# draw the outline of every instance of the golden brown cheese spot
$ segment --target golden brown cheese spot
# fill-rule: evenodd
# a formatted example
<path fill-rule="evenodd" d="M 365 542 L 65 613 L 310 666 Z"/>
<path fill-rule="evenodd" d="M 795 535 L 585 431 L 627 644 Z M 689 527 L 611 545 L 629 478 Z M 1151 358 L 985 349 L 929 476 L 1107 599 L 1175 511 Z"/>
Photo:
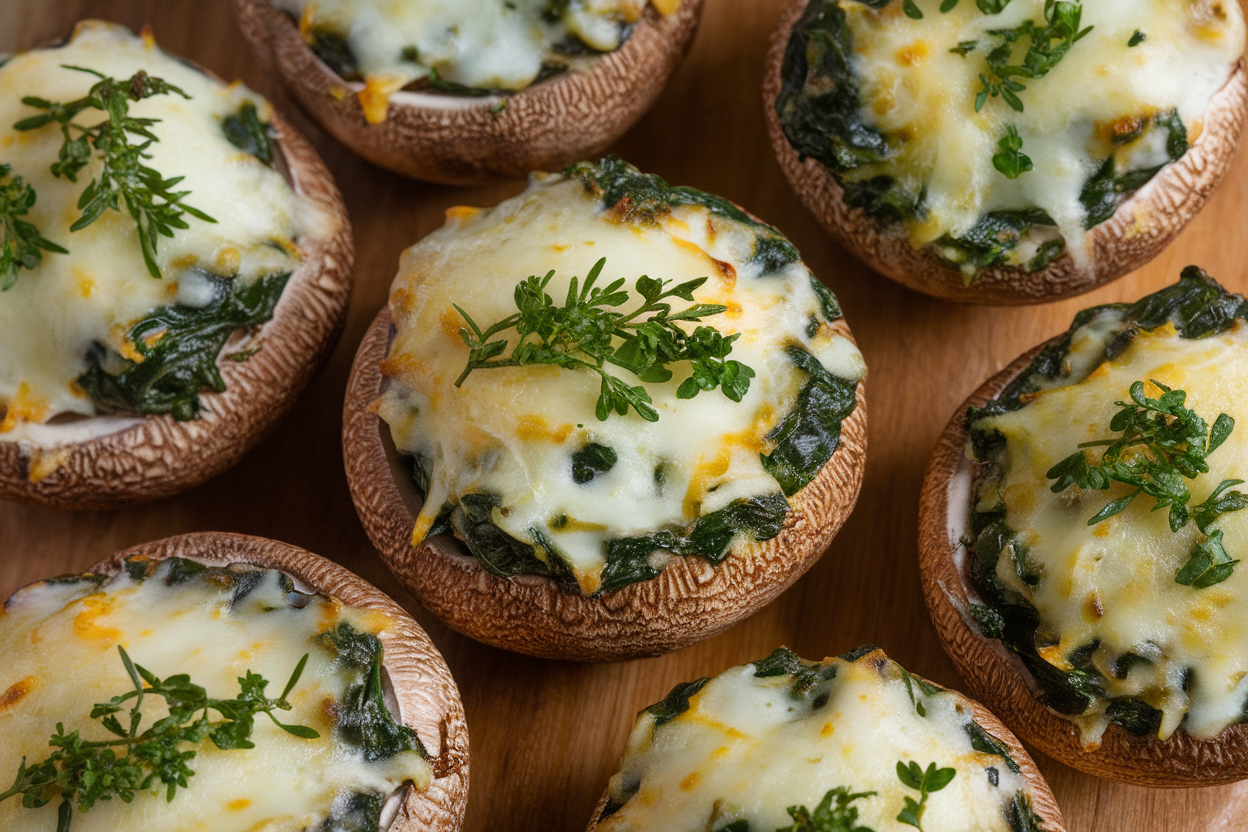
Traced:
<path fill-rule="evenodd" d="M 37 688 L 40 682 L 39 678 L 35 676 L 29 676 L 9 686 L 0 696 L 0 715 L 15 709 L 27 695 Z"/>
<path fill-rule="evenodd" d="M 105 643 L 110 647 L 122 641 L 123 635 L 117 628 L 99 625 L 97 621 L 111 612 L 117 602 L 113 596 L 97 593 L 82 598 L 78 603 L 82 610 L 74 619 L 73 629 L 76 636 L 85 641 L 96 641 Z"/>
<path fill-rule="evenodd" d="M 516 432 L 517 437 L 525 441 L 542 440 L 549 440 L 559 444 L 564 443 L 575 427 L 570 423 L 552 426 L 540 414 L 528 414 L 521 417 Z"/>
<path fill-rule="evenodd" d="M 250 799 L 240 798 L 231 801 L 226 804 L 227 811 L 238 812 L 248 808 L 251 804 Z"/>
<path fill-rule="evenodd" d="M 651 3 L 658 12 L 663 15 L 669 15 L 675 13 L 681 6 L 683 0 L 651 0 Z"/>
<path fill-rule="evenodd" d="M 371 76 L 366 79 L 364 88 L 358 95 L 359 101 L 367 124 L 379 124 L 386 120 L 390 96 L 405 85 L 406 81 L 403 77 L 382 76 Z"/>
<path fill-rule="evenodd" d="M 482 209 L 471 206 L 461 206 L 448 207 L 444 213 L 446 220 L 460 222 L 470 219 L 480 214 Z"/>
<path fill-rule="evenodd" d="M 897 62 L 905 66 L 915 66 L 925 61 L 931 54 L 931 47 L 926 40 L 918 40 L 900 50 L 897 54 Z"/>
<path fill-rule="evenodd" d="M 16 397 L 8 403 L 4 418 L 0 423 L 0 433 L 11 431 L 23 422 L 41 423 L 47 419 L 49 408 L 48 404 L 34 395 L 26 383 L 22 381 L 19 385 Z"/>

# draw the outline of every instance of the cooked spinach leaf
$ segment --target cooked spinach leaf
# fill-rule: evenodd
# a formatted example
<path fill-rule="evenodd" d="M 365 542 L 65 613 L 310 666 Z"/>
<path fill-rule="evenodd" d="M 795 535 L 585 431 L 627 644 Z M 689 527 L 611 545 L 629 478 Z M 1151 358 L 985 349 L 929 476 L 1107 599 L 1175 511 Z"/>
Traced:
<path fill-rule="evenodd" d="M 843 421 L 849 417 L 856 405 L 856 382 L 844 380 L 829 373 L 815 357 L 800 347 L 792 346 L 786 351 L 793 364 L 808 375 L 793 408 L 766 437 L 776 445 L 770 455 L 760 455 L 764 467 L 778 481 L 786 496 L 791 496 L 813 480 L 838 447 Z"/>
<path fill-rule="evenodd" d="M 653 727 L 657 728 L 671 721 L 689 709 L 691 697 L 697 693 L 710 681 L 710 677 L 704 677 L 691 682 L 679 684 L 673 688 L 663 700 L 644 709 L 643 713 L 650 714 L 653 718 Z"/>
<path fill-rule="evenodd" d="M 1085 227 L 1089 229 L 1109 219 L 1121 204 L 1153 178 L 1167 163 L 1147 168 L 1131 170 L 1118 174 L 1116 156 L 1111 153 L 1094 175 L 1087 180 L 1080 193 L 1080 201 L 1086 212 Z M 1186 129 L 1176 109 L 1156 116 L 1125 139 L 1131 140 L 1149 128 L 1166 130 L 1168 134 L 1166 146 L 1170 161 L 1176 161 L 1184 155 L 1189 147 Z"/>
<path fill-rule="evenodd" d="M 139 360 L 123 357 L 97 341 L 86 354 L 87 370 L 76 379 L 102 412 L 128 412 L 148 415 L 169 413 L 180 422 L 197 418 L 200 410 L 199 393 L 205 391 L 224 392 L 225 385 L 216 362 L 221 349 L 232 334 L 240 328 L 259 325 L 270 320 L 290 273 L 262 277 L 245 287 L 239 281 L 209 276 L 215 287 L 214 299 L 203 308 L 180 304 L 158 308 L 130 328 L 125 337 Z"/>
<path fill-rule="evenodd" d="M 600 474 L 610 471 L 618 461 L 618 455 L 611 447 L 597 443 L 591 442 L 572 454 L 571 458 L 572 480 L 578 484 L 585 484 L 590 482 Z"/>
<path fill-rule="evenodd" d="M 330 815 L 317 828 L 316 832 L 380 832 L 380 817 L 387 797 L 379 792 L 357 792 L 339 796 L 332 805 Z"/>
<path fill-rule="evenodd" d="M 373 634 L 359 632 L 346 622 L 339 622 L 337 626 L 321 636 L 323 643 L 336 653 L 335 666 L 354 673 L 354 679 L 348 684 L 342 702 L 334 706 L 335 733 L 341 740 L 359 749 L 368 762 L 382 761 L 402 752 L 414 751 L 427 760 L 429 756 L 415 731 L 405 725 L 396 722 L 385 702 L 382 675 L 383 646 L 379 638 Z"/>
<path fill-rule="evenodd" d="M 749 227 L 757 234 L 757 242 L 753 259 L 761 264 L 764 273 L 781 271 L 800 258 L 797 249 L 776 229 L 750 216 L 727 199 L 686 186 L 671 186 L 658 175 L 644 173 L 615 156 L 607 156 L 596 162 L 581 162 L 565 168 L 564 175 L 581 181 L 589 191 L 601 199 L 604 207 L 625 223 L 652 224 L 675 208 L 683 206 L 702 206 L 713 214 Z"/>
<path fill-rule="evenodd" d="M 499 577 L 510 577 L 521 574 L 533 574 L 549 577 L 570 588 L 576 588 L 575 578 L 561 557 L 549 557 L 544 561 L 537 556 L 537 546 L 532 542 L 526 543 L 515 539 L 495 525 L 492 518 L 493 511 L 501 505 L 498 495 L 482 493 L 470 493 L 462 496 L 459 505 L 452 510 L 450 521 L 468 549 L 486 570 Z"/>
<path fill-rule="evenodd" d="M 226 116 L 222 122 L 222 129 L 228 141 L 235 146 L 253 156 L 266 165 L 272 167 L 274 162 L 274 157 L 272 144 L 273 136 L 272 129 L 269 123 L 260 121 L 255 103 L 248 101 L 243 103 L 238 112 Z"/>
<path fill-rule="evenodd" d="M 324 28 L 316 28 L 304 34 L 310 49 L 327 67 L 344 80 L 349 81 L 362 81 L 362 74 L 355 56 L 344 33 Z"/>
<path fill-rule="evenodd" d="M 811 662 L 803 659 L 787 647 L 779 647 L 764 659 L 753 663 L 755 668 L 754 676 L 758 678 L 767 678 L 785 675 L 791 676 L 790 693 L 795 700 L 806 700 L 822 683 L 833 680 L 837 674 L 837 665 L 833 663 Z"/>
<path fill-rule="evenodd" d="M 977 270 L 1005 261 L 1017 248 L 1020 242 L 1035 228 L 1056 228 L 1056 223 L 1043 209 L 1031 209 L 994 211 L 984 214 L 970 230 L 961 236 L 944 235 L 938 242 L 938 247 L 944 249 L 943 256 L 952 262 Z M 1061 237 L 1045 243 L 1037 254 L 1025 267 L 1028 271 L 1036 271 L 1044 267 L 1066 247 Z"/>

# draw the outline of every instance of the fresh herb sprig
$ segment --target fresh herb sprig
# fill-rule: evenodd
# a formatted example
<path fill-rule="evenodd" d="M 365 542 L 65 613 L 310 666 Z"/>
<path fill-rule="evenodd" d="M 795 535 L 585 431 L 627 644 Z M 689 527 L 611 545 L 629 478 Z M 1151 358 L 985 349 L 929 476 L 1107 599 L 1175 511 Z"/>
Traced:
<path fill-rule="evenodd" d="M 167 800 L 172 801 L 178 788 L 186 788 L 194 772 L 188 765 L 197 754 L 185 744 L 199 744 L 208 739 L 221 750 L 254 748 L 250 739 L 256 715 L 265 714 L 281 729 L 303 739 L 318 739 L 319 733 L 307 726 L 282 724 L 272 712 L 292 708 L 287 698 L 301 677 L 308 658 L 306 654 L 297 664 L 281 695 L 273 700 L 264 695 L 268 680 L 249 671 L 238 679 L 241 691 L 233 700 L 210 699 L 203 688 L 192 683 L 187 673 L 161 679 L 132 661 L 122 646 L 117 648 L 134 690 L 95 705 L 89 716 L 117 738 L 99 741 L 84 741 L 76 730 L 66 734 L 63 723 L 58 723 L 48 745 L 56 750 L 41 762 L 28 766 L 24 757 L 12 786 L 0 794 L 0 801 L 19 795 L 25 808 L 39 808 L 60 796 L 57 832 L 69 832 L 74 808 L 87 813 L 97 802 L 115 797 L 128 804 L 138 792 L 163 785 Z M 149 695 L 163 698 L 170 714 L 140 732 L 143 701 Z M 132 699 L 127 726 L 117 716 Z M 223 719 L 209 720 L 209 711 L 216 711 Z"/>
<path fill-rule="evenodd" d="M 42 251 L 66 254 L 67 250 L 41 236 L 36 226 L 20 217 L 25 216 L 36 201 L 36 193 L 30 185 L 24 183 L 22 177 L 15 175 L 9 178 L 12 170 L 11 165 L 1 164 L 0 169 L 0 291 L 9 289 L 17 282 L 20 268 L 35 269 L 42 260 Z"/>
<path fill-rule="evenodd" d="M 77 183 L 77 175 L 91 162 L 93 151 L 98 151 L 102 164 L 76 204 L 82 214 L 70 227 L 71 232 L 87 227 L 107 210 L 126 211 L 135 220 L 142 255 L 152 277 L 162 277 L 156 260 L 158 236 L 173 237 L 173 228 L 187 229 L 186 214 L 214 223 L 213 218 L 183 201 L 190 192 L 172 190 L 184 177 L 166 178 L 142 161 L 152 157 L 147 151 L 158 138 L 150 129 L 161 120 L 130 116 L 129 104 L 157 95 L 174 94 L 190 99 L 183 90 L 141 70 L 126 80 L 115 79 L 89 68 L 63 65 L 65 69 L 87 73 L 99 78 L 85 97 L 63 104 L 36 97 L 22 98 L 24 104 L 47 112 L 18 121 L 13 128 L 20 131 L 35 130 L 54 123 L 60 126 L 64 141 L 51 170 L 54 175 Z M 107 119 L 89 127 L 74 121 L 86 110 L 97 110 L 107 114 Z"/>
<path fill-rule="evenodd" d="M 1014 125 L 1007 125 L 1005 135 L 1000 138 L 998 142 L 999 152 L 993 156 L 992 160 L 995 168 L 1009 179 L 1015 179 L 1024 173 L 1033 170 L 1033 163 L 1029 156 L 1022 153 L 1023 141 Z"/>
<path fill-rule="evenodd" d="M 459 305 L 454 306 L 467 325 L 458 331 L 470 351 L 467 365 L 455 383 L 457 387 L 476 369 L 542 365 L 591 370 L 601 376 L 601 388 L 595 416 L 603 422 L 614 412 L 624 416 L 630 408 L 647 421 L 659 420 L 645 387 L 631 385 L 604 370 L 607 362 L 630 372 L 643 382 L 662 383 L 672 379 L 671 363 L 690 361 L 691 375 L 680 384 L 676 396 L 685 400 L 718 387 L 729 399 L 739 402 L 748 391 L 755 370 L 728 357 L 739 334 L 725 336 L 711 326 L 698 326 L 689 334 L 680 325 L 726 311 L 725 305 L 696 303 L 676 313 L 665 300 L 674 297 L 693 302 L 693 292 L 706 281 L 705 277 L 678 284 L 643 276 L 637 280 L 636 289 L 644 303 L 630 313 L 611 311 L 630 300 L 622 277 L 601 288 L 594 285 L 606 262 L 600 258 L 581 283 L 573 276 L 562 308 L 545 291 L 554 275 L 553 269 L 543 277 L 531 276 L 517 285 L 513 294 L 518 311 L 484 330 Z M 498 358 L 507 348 L 508 340 L 490 340 L 510 328 L 519 336 L 509 358 Z"/>
<path fill-rule="evenodd" d="M 878 793 L 874 791 L 855 793 L 850 793 L 848 789 L 841 785 L 827 792 L 813 811 L 803 806 L 791 806 L 786 809 L 794 822 L 791 826 L 778 828 L 775 832 L 872 832 L 871 829 L 857 825 L 858 809 L 850 804 L 857 800 L 874 796 Z"/>
<path fill-rule="evenodd" d="M 1092 27 L 1081 28 L 1082 3 L 1063 0 L 1046 0 L 1044 12 L 1044 26 L 1030 20 L 1012 29 L 989 30 L 989 34 L 1001 40 L 1000 44 L 989 52 L 987 58 L 988 72 L 979 74 L 982 87 L 975 100 L 975 111 L 980 111 L 990 97 L 1001 97 L 1014 111 L 1023 112 L 1024 105 L 1018 94 L 1027 88 L 1019 79 L 1037 80 L 1048 74 L 1066 55 L 1074 45 L 1091 31 Z M 1025 39 L 1030 42 L 1020 64 L 1010 64 L 1016 46 Z"/>
<path fill-rule="evenodd" d="M 1119 438 L 1082 443 L 1076 452 L 1053 466 L 1045 476 L 1056 481 L 1050 489 L 1057 494 L 1074 484 L 1083 489 L 1107 490 L 1114 481 L 1135 486 L 1135 490 L 1110 502 L 1088 520 L 1088 525 L 1097 524 L 1125 510 L 1142 493 L 1154 499 L 1153 511 L 1169 507 L 1169 526 L 1176 533 L 1192 519 L 1206 539 L 1195 545 L 1188 563 L 1176 573 L 1176 582 L 1202 589 L 1227 579 L 1238 561 L 1231 559 L 1222 544 L 1222 532 L 1210 528 L 1224 514 L 1248 508 L 1248 496 L 1229 489 L 1244 482 L 1238 479 L 1223 480 L 1203 502 L 1189 509 L 1191 494 L 1187 481 L 1208 472 L 1207 457 L 1223 444 L 1236 426 L 1233 418 L 1222 412 L 1212 425 L 1186 406 L 1186 393 L 1152 380 L 1152 384 L 1163 392 L 1159 399 L 1146 396 L 1143 382 L 1136 381 L 1130 388 L 1131 402 L 1116 401 L 1120 409 L 1111 420 L 1110 430 L 1123 433 Z M 1099 464 L 1090 461 L 1084 448 L 1105 447 Z"/>
<path fill-rule="evenodd" d="M 908 796 L 904 798 L 905 804 L 896 819 L 900 823 L 912 826 L 922 832 L 921 821 L 929 795 L 945 788 L 957 774 L 956 769 L 950 767 L 938 768 L 935 762 L 930 763 L 925 770 L 916 761 L 905 762 L 897 761 L 896 770 L 899 779 L 906 787 L 919 791 L 921 798 L 917 801 Z"/>

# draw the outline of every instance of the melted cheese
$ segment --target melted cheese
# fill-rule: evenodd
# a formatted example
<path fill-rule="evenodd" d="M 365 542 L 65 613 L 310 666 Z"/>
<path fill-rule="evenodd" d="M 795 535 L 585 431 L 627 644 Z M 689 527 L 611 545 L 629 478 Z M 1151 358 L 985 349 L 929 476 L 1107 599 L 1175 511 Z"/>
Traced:
<path fill-rule="evenodd" d="M 678 207 L 657 226 L 631 225 L 614 219 L 578 180 L 539 175 L 525 192 L 489 211 L 453 211 L 447 225 L 404 253 L 391 293 L 390 309 L 397 331 L 383 371 L 394 381 L 379 403 L 379 414 L 390 426 L 398 448 L 431 462 L 433 476 L 416 536 L 421 538 L 444 503 L 478 491 L 502 496 L 492 521 L 517 540 L 535 541 L 534 528 L 545 535 L 565 557 L 585 593 L 599 589 L 606 541 L 689 524 L 737 499 L 779 493 L 780 487 L 761 464 L 759 454 L 771 450 L 765 435 L 790 411 L 805 374 L 793 367 L 783 348 L 801 344 L 837 376 L 857 381 L 866 369 L 855 346 L 825 325 L 809 337 L 805 328 L 821 309 L 806 267 L 797 261 L 781 273 L 760 277 L 760 266 L 751 262 L 756 236 L 750 227 L 715 216 L 701 206 Z M 527 276 L 555 271 L 547 293 L 561 302 L 573 275 L 584 276 L 599 258 L 606 258 L 599 287 L 622 277 L 630 293 L 629 310 L 640 304 L 633 285 L 641 274 L 677 283 L 700 277 L 710 278 L 693 294 L 696 302 L 727 305 L 729 311 L 703 320 L 726 334 L 741 333 L 730 357 L 756 370 L 749 392 L 738 405 L 716 390 L 681 401 L 675 391 L 688 373 L 687 364 L 673 364 L 674 378 L 665 384 L 644 384 L 660 417 L 652 424 L 631 411 L 599 421 L 594 414 L 601 384 L 596 374 L 542 366 L 477 370 L 458 388 L 454 383 L 467 364 L 468 350 L 458 334 L 463 323 L 452 304 L 459 304 L 483 328 L 515 312 L 513 287 Z M 619 462 L 586 484 L 573 482 L 570 455 L 592 442 L 613 448 Z M 607 364 L 607 369 L 635 385 L 636 378 Z"/>
<path fill-rule="evenodd" d="M 628 26 L 639 19 L 648 0 L 571 0 L 561 14 L 550 17 L 550 0 L 429 0 L 417 3 L 401 0 L 272 0 L 272 4 L 293 14 L 309 39 L 319 30 L 343 34 L 367 84 L 360 101 L 378 100 L 369 122 L 384 121 L 387 96 L 414 81 L 430 77 L 476 89 L 519 90 L 532 84 L 542 71 L 544 63 L 560 55 L 560 48 L 573 38 L 596 52 L 612 52 L 627 38 Z M 656 5 L 663 14 L 672 12 L 680 0 Z"/>
<path fill-rule="evenodd" d="M 324 596 L 303 596 L 306 606 L 294 607 L 278 582 L 280 572 L 266 571 L 260 584 L 237 605 L 231 606 L 232 589 L 194 578 L 171 589 L 159 573 L 138 584 L 124 574 L 99 587 L 87 581 L 39 584 L 16 593 L 0 614 L 0 772 L 7 786 L 24 756 L 32 764 L 51 753 L 46 742 L 60 721 L 89 741 L 108 738 L 107 732 L 88 717 L 94 704 L 134 689 L 116 651 L 121 644 L 136 663 L 162 678 L 185 672 L 213 698 L 231 699 L 239 693 L 237 678 L 252 670 L 269 679 L 268 695 L 277 696 L 302 655 L 308 654 L 308 664 L 289 699 L 293 710 L 277 713 L 283 723 L 310 726 L 322 736 L 314 740 L 293 737 L 261 715 L 251 736 L 256 748 L 224 751 L 205 740 L 189 764 L 195 774 L 170 802 L 162 790 L 139 792 L 129 805 L 115 799 L 98 803 L 90 811 L 73 813 L 74 832 L 128 832 L 142 828 L 185 832 L 297 832 L 318 827 L 336 798 L 358 792 L 392 793 L 407 780 L 422 789 L 430 782 L 430 765 L 415 752 L 402 752 L 381 763 L 367 763 L 359 751 L 334 739 L 328 706 L 342 699 L 347 681 L 317 637 L 343 620 L 362 632 L 382 632 L 389 621 L 376 613 L 345 608 Z M 9 832 L 43 832 L 56 828 L 59 797 L 41 809 L 27 809 L 18 798 L 0 802 L 0 827 Z M 162 699 L 144 702 L 144 729 L 165 713 Z"/>
<path fill-rule="evenodd" d="M 1083 491 L 1073 486 L 1060 494 L 1052 494 L 1046 472 L 1082 443 L 1117 436 L 1108 424 L 1134 382 L 1152 379 L 1187 393 L 1186 405 L 1210 422 L 1224 411 L 1238 424 L 1224 444 L 1208 457 L 1209 472 L 1189 481 L 1192 507 L 1202 502 L 1223 479 L 1248 479 L 1248 328 L 1241 322 L 1225 334 L 1197 340 L 1179 338 L 1171 325 L 1137 337 L 1121 355 L 1092 369 L 1080 355 L 1101 353 L 1118 313 L 1110 311 L 1076 333 L 1074 375 L 1063 385 L 1043 390 L 1023 409 L 976 423 L 1004 434 L 1003 478 L 980 494 L 981 508 L 1003 503 L 1010 528 L 1016 529 L 1041 580 L 1034 588 L 1022 583 L 1007 556 L 998 564 L 997 577 L 1009 588 L 1023 594 L 1040 612 L 1042 636 L 1054 643 L 1045 658 L 1068 670 L 1067 657 L 1077 648 L 1099 641 L 1091 662 L 1106 678 L 1107 697 L 1138 697 L 1163 713 L 1159 734 L 1165 740 L 1181 725 L 1195 738 L 1211 738 L 1242 718 L 1248 691 L 1248 572 L 1240 565 L 1225 582 L 1202 590 L 1175 583 L 1176 572 L 1186 563 L 1199 535 L 1194 522 L 1174 534 L 1169 528 L 1167 510 L 1152 511 L 1153 500 L 1141 495 L 1123 513 L 1090 527 L 1086 521 L 1108 502 L 1132 490 L 1118 483 L 1108 491 Z M 1225 513 L 1216 523 L 1233 558 L 1248 552 L 1248 512 Z M 1107 724 L 1105 698 L 1099 698 L 1079 720 L 1087 743 L 1095 743 Z M 1114 678 L 1111 662 L 1129 652 L 1152 661 L 1132 665 L 1125 679 Z M 1161 392 L 1146 384 L 1146 394 L 1156 397 Z"/>
<path fill-rule="evenodd" d="M 916 21 L 904 16 L 899 1 L 877 10 L 857 0 L 837 0 L 846 13 L 854 42 L 853 70 L 860 81 L 860 100 L 867 121 L 889 136 L 897 157 L 853 172 L 855 179 L 887 174 L 908 184 L 912 193 L 925 193 L 924 216 L 908 221 L 913 244 L 924 245 L 949 235 L 963 236 L 989 211 L 1038 207 L 1049 213 L 1078 263 L 1088 258 L 1080 191 L 1113 149 L 1105 138 L 1117 122 L 1178 110 L 1191 142 L 1200 134 L 1205 110 L 1244 52 L 1245 25 L 1239 4 L 1228 0 L 1094 0 L 1082 4 L 1082 27 L 1093 27 L 1043 79 L 1021 79 L 1024 112 L 1016 112 L 1002 98 L 990 98 L 978 114 L 974 107 L 990 46 L 999 43 L 988 31 L 1015 28 L 1029 20 L 1044 26 L 1044 0 L 1012 0 L 999 15 L 986 15 L 968 0 L 942 15 L 939 0 L 915 0 L 925 17 Z M 1164 130 L 1152 129 L 1116 152 L 1119 173 L 1167 163 Z M 1016 127 L 1035 169 L 1011 180 L 996 170 L 992 159 L 1008 124 Z M 1014 262 L 1027 263 L 1042 239 L 1034 234 L 1014 253 Z M 971 40 L 981 45 L 964 57 L 949 50 Z M 1133 48 L 1127 45 L 1138 28 L 1147 39 Z M 1022 49 L 1017 49 L 1013 63 L 1021 62 Z"/>
<path fill-rule="evenodd" d="M 69 43 L 16 56 L 0 68 L 0 160 L 36 190 L 37 202 L 26 217 L 46 238 L 69 249 L 69 254 L 46 253 L 36 270 L 21 269 L 15 286 L 0 294 L 0 411 L 7 405 L 8 415 L 0 425 L 0 438 L 14 439 L 23 422 L 39 423 L 61 413 L 94 414 L 93 402 L 73 382 L 86 368 L 85 356 L 94 341 L 124 354 L 128 328 L 155 308 L 178 302 L 197 307 L 206 301 L 201 270 L 250 282 L 264 274 L 293 269 L 292 239 L 316 217 L 311 204 L 297 196 L 278 172 L 231 144 L 222 133 L 222 119 L 250 101 L 267 120 L 268 104 L 239 84 L 224 86 L 115 24 L 81 23 Z M 76 184 L 49 172 L 64 139 L 56 124 L 23 133 L 12 129 L 13 123 L 38 113 L 19 100 L 26 95 L 64 103 L 82 97 L 98 78 L 62 68 L 62 64 L 85 66 L 122 80 L 141 68 L 182 88 L 191 99 L 166 94 L 130 104 L 131 115 L 161 120 L 151 128 L 160 140 L 149 147 L 147 164 L 167 177 L 185 177 L 176 189 L 191 191 L 184 201 L 218 220 L 213 224 L 185 215 L 189 228 L 159 239 L 157 260 L 165 277 L 154 280 L 144 265 L 133 220 L 125 212 L 107 211 L 91 225 L 72 233 L 68 228 L 82 213 L 75 207 L 80 195 L 102 166 L 96 158 L 80 173 Z M 77 121 L 95 125 L 103 115 L 89 109 Z"/>
<path fill-rule="evenodd" d="M 947 787 L 929 796 L 921 821 L 926 832 L 1009 832 L 1005 811 L 1025 783 L 1000 757 L 974 750 L 966 730 L 972 720 L 961 696 L 943 691 L 929 697 L 914 689 L 927 716 L 919 716 L 895 663 L 886 662 L 882 671 L 867 659 L 852 663 L 836 659 L 838 674 L 801 701 L 790 695 L 791 676 L 756 678 L 753 664 L 734 668 L 718 676 L 690 699 L 690 709 L 656 729 L 653 716 L 643 712 L 632 734 L 618 773 L 611 780 L 610 797 L 624 806 L 598 826 L 600 832 L 707 832 L 744 819 L 752 832 L 788 829 L 794 822 L 785 809 L 802 805 L 813 811 L 828 791 L 842 785 L 852 793 L 874 791 L 878 794 L 851 803 L 859 812 L 857 823 L 877 832 L 898 832 L 909 828 L 895 820 L 907 797 L 918 799 L 918 793 L 901 783 L 895 769 L 899 761 L 954 768 L 957 772 Z"/>

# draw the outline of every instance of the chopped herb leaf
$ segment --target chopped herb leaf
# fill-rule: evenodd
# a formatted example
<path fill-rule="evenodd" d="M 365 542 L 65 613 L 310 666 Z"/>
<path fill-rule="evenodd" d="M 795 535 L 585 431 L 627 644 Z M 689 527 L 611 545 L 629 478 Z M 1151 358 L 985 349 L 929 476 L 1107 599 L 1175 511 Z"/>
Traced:
<path fill-rule="evenodd" d="M 1014 111 L 1023 112 L 1024 106 L 1018 95 L 1027 87 L 1016 78 L 1038 80 L 1047 75 L 1065 56 L 1074 45 L 1091 31 L 1092 27 L 1080 28 L 1082 3 L 1064 0 L 1050 1 L 1045 3 L 1044 26 L 1030 20 L 1012 29 L 992 30 L 988 33 L 1001 41 L 987 56 L 988 73 L 979 75 L 982 87 L 975 100 L 975 111 L 980 111 L 990 97 L 1001 97 Z M 1008 1 L 978 0 L 980 9 L 989 14 L 999 13 Z M 1010 64 L 1016 48 L 1025 39 L 1030 43 L 1020 64 Z"/>
<path fill-rule="evenodd" d="M 922 19 L 924 15 L 915 3 L 914 0 L 903 0 L 903 11 L 908 18 L 915 19 Z"/>
<path fill-rule="evenodd" d="M 237 147 L 253 156 L 266 165 L 272 167 L 274 162 L 272 142 L 272 129 L 268 123 L 260 121 L 255 103 L 248 101 L 242 105 L 237 113 L 228 115 L 222 120 L 222 128 L 227 140 Z"/>
<path fill-rule="evenodd" d="M 690 698 L 698 692 L 710 681 L 710 677 L 704 677 L 694 681 L 676 685 L 663 700 L 644 709 L 643 713 L 650 714 L 653 718 L 653 727 L 658 728 L 674 719 L 689 709 L 690 705 Z"/>
<path fill-rule="evenodd" d="M 922 832 L 921 821 L 929 795 L 945 788 L 957 774 L 954 768 L 938 768 L 936 763 L 930 763 L 925 771 L 917 762 L 911 761 L 907 764 L 898 760 L 896 767 L 898 777 L 905 786 L 920 792 L 920 800 L 916 801 L 909 797 L 904 797 L 905 805 L 896 818 L 898 822 L 915 827 Z"/>
<path fill-rule="evenodd" d="M 777 828 L 776 832 L 873 832 L 869 828 L 857 825 L 858 809 L 850 805 L 855 801 L 877 795 L 875 791 L 852 793 L 845 787 L 839 786 L 827 792 L 813 812 L 804 806 L 791 806 L 786 809 L 794 822 L 791 826 Z"/>
<path fill-rule="evenodd" d="M 1134 48 L 1144 42 L 1147 38 L 1147 36 L 1143 31 L 1136 29 L 1128 42 L 1128 47 Z"/>
<path fill-rule="evenodd" d="M 573 481 L 578 484 L 585 484 L 591 481 L 599 474 L 608 472 L 618 462 L 618 455 L 611 447 L 591 442 L 572 454 L 571 460 Z"/>
<path fill-rule="evenodd" d="M 66 249 L 42 237 L 35 225 L 22 219 L 35 204 L 37 197 L 33 187 L 24 183 L 22 177 L 15 175 L 10 179 L 11 165 L 1 164 L 0 169 L 0 262 L 0 291 L 7 290 L 16 283 L 21 268 L 32 270 L 40 264 L 43 251 L 64 254 L 68 253 Z"/>
<path fill-rule="evenodd" d="M 992 157 L 993 164 L 995 168 L 1009 179 L 1015 179 L 1024 173 L 1033 170 L 1033 164 L 1031 159 L 1021 152 L 1023 141 L 1014 125 L 1007 125 L 1005 134 L 998 142 L 999 152 Z"/>

